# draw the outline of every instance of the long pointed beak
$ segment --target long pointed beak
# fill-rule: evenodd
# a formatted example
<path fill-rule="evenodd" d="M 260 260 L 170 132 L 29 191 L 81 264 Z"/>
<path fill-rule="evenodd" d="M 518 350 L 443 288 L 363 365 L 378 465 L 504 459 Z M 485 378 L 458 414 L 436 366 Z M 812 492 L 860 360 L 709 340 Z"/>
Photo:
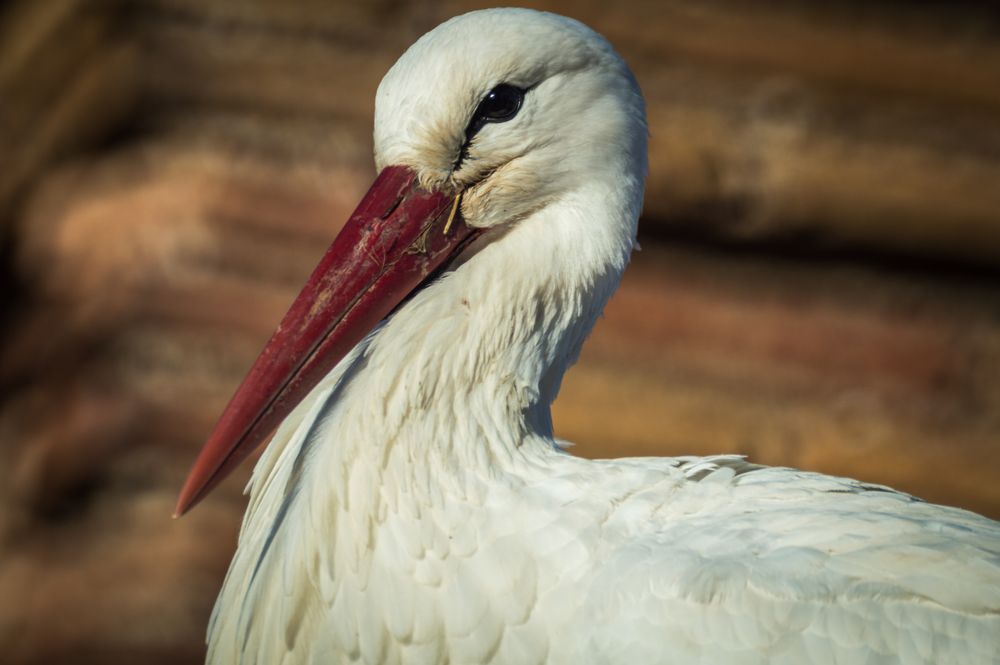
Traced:
<path fill-rule="evenodd" d="M 417 184 L 416 174 L 406 167 L 390 166 L 382 171 L 318 265 L 227 406 L 200 453 L 179 496 L 175 517 L 188 511 L 273 432 L 276 427 L 330 370 L 410 293 L 479 234 L 456 215 L 457 201 L 454 195 L 422 190 Z"/>

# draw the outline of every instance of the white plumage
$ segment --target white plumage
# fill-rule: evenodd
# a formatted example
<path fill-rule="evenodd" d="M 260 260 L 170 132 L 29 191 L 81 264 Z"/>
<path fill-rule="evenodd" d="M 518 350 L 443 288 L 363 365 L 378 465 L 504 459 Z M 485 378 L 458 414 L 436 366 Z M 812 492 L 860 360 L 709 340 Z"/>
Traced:
<path fill-rule="evenodd" d="M 646 167 L 646 125 L 641 94 L 626 66 L 603 39 L 574 20 L 526 10 L 488 10 L 454 18 L 417 41 L 389 72 L 378 90 L 375 135 L 377 165 L 403 164 L 417 171 L 424 186 L 463 189 L 462 213 L 470 226 L 490 229 L 448 272 L 416 293 L 339 364 L 286 419 L 255 469 L 239 547 L 217 603 L 209 632 L 209 661 L 216 663 L 397 663 L 931 664 L 980 665 L 1000 662 L 1000 524 L 968 512 L 932 505 L 883 487 L 782 468 L 757 467 L 738 457 L 584 460 L 565 454 L 553 436 L 549 408 L 565 372 L 619 280 L 633 247 Z M 485 93 L 501 82 L 527 88 L 523 107 L 513 120 L 483 126 L 456 167 L 470 113 Z"/>

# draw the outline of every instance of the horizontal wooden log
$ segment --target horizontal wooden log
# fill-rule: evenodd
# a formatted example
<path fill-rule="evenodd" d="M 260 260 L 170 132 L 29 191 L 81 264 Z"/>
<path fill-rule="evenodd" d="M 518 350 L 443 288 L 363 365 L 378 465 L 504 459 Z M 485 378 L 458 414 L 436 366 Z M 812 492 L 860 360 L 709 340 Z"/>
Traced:
<path fill-rule="evenodd" d="M 911 107 L 897 100 L 841 98 L 806 84 L 780 80 L 727 78 L 684 67 L 665 67 L 645 79 L 651 129 L 650 172 L 645 214 L 664 231 L 681 228 L 702 236 L 733 239 L 780 240 L 807 247 L 858 247 L 990 265 L 1000 256 L 1000 189 L 992 184 L 1000 181 L 1000 122 L 995 118 L 943 107 Z"/>
<path fill-rule="evenodd" d="M 0 180 L 0 214 L 5 214 L 16 198 L 40 178 L 44 168 L 91 146 L 123 123 L 136 98 L 133 74 L 136 62 L 134 44 L 126 37 L 116 34 L 111 16 L 115 3 L 65 1 L 50 3 L 21 2 L 11 8 L 0 30 L 6 35 L 0 49 L 0 118 L 0 150 L 4 157 L 4 168 Z"/>

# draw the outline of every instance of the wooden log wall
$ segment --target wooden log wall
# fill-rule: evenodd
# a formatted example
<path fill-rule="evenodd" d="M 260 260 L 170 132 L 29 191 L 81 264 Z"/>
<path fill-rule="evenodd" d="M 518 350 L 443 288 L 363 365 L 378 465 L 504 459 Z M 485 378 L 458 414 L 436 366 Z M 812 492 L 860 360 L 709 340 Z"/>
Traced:
<path fill-rule="evenodd" d="M 205 621 L 235 541 L 247 468 L 180 522 L 168 519 L 180 483 L 199 445 L 256 352 L 372 176 L 370 136 L 373 93 L 382 74 L 412 40 L 447 17 L 479 5 L 468 1 L 377 2 L 190 0 L 19 0 L 0 8 L 0 275 L 5 300 L 0 321 L 0 599 L 0 652 L 9 663 L 200 662 Z M 759 461 L 851 475 L 1000 517 L 1000 213 L 1000 12 L 976 3 L 672 1 L 589 2 L 543 2 L 545 8 L 575 16 L 607 35 L 632 65 L 649 100 L 651 171 L 639 253 L 555 406 L 557 432 L 588 456 L 744 453 Z"/>

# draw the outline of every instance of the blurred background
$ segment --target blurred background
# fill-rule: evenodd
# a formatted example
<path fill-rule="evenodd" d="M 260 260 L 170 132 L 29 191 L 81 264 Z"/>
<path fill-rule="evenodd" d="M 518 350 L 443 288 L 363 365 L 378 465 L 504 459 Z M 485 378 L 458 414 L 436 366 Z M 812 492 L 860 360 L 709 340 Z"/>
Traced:
<path fill-rule="evenodd" d="M 196 663 L 202 659 L 204 626 L 236 540 L 249 464 L 182 521 L 169 519 L 177 492 L 202 440 L 273 327 L 373 176 L 370 135 L 374 90 L 385 71 L 412 40 L 448 17 L 481 5 L 463 1 L 19 0 L 0 4 L 0 659 L 5 663 Z M 649 104 L 651 169 L 639 252 L 555 406 L 556 431 L 585 456 L 743 453 L 760 462 L 854 476 L 1000 518 L 1000 10 L 992 2 L 741 0 L 552 2 L 536 5 L 581 19 L 608 37 L 634 68 Z"/>

